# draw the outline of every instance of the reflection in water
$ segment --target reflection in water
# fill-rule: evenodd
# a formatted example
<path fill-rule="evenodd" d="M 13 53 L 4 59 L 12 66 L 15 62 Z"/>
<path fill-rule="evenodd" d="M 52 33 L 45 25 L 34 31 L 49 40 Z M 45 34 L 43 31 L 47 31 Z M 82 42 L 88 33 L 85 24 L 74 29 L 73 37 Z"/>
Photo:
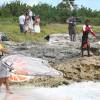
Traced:
<path fill-rule="evenodd" d="M 36 87 L 32 88 L 34 87 L 18 87 L 20 88 L 13 87 L 11 88 L 14 94 L 6 94 L 4 90 L 1 91 L 0 96 L 0 100 L 100 100 L 100 82 L 95 82 L 97 83 L 91 82 L 84 82 L 80 83 L 76 83 L 66 86 L 61 86 L 57 88 L 41 88 L 43 87 L 39 88 L 41 87 L 35 88 Z"/>

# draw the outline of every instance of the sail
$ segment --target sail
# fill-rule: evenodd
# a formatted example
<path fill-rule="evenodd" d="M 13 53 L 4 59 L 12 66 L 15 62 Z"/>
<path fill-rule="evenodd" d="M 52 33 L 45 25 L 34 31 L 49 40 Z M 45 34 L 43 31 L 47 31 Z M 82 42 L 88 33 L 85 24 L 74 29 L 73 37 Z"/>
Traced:
<path fill-rule="evenodd" d="M 11 55 L 6 57 L 2 59 L 2 64 L 7 67 L 15 70 L 11 75 L 10 79 L 12 80 L 16 80 L 14 81 L 18 80 L 19 76 L 21 78 L 21 82 L 23 80 L 26 80 L 27 78 L 27 80 L 35 76 L 50 76 L 54 77 L 58 76 L 62 76 L 62 73 L 56 70 L 49 65 L 47 61 L 39 58 L 35 58 L 27 56 L 26 56 L 19 54 L 14 54 L 16 55 Z M 12 77 L 16 75 L 18 75 L 18 78 L 14 77 L 14 78 Z M 23 77 L 23 78 L 21 77 L 22 75 Z M 26 79 L 25 78 L 26 75 Z"/>

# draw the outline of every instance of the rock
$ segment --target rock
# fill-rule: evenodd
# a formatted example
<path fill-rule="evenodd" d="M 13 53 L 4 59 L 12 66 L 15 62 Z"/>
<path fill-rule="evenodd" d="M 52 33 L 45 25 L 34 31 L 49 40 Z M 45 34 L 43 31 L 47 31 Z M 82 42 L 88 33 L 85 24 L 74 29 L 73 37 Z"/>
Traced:
<path fill-rule="evenodd" d="M 90 45 L 91 45 L 91 51 L 95 54 L 100 55 L 100 32 L 96 32 L 96 39 L 97 37 L 96 42 L 93 40 L 93 37 L 91 37 L 92 41 Z"/>
<path fill-rule="evenodd" d="M 9 40 L 7 36 L 6 36 L 4 32 L 0 32 L 0 41 L 8 41 Z"/>
<path fill-rule="evenodd" d="M 58 46 L 44 45 L 40 46 L 39 44 L 39 46 L 35 46 L 30 49 L 31 55 L 33 56 L 42 58 L 47 59 L 50 61 L 55 60 L 60 61 L 61 60 L 65 60 L 70 58 L 79 56 L 80 54 L 80 50 L 76 49 L 72 46 L 67 47 L 69 46 L 68 45 L 66 46 L 67 45 L 63 46 Z"/>
<path fill-rule="evenodd" d="M 53 44 L 60 43 L 58 44 L 66 43 L 66 41 L 71 41 L 69 39 L 69 35 L 67 34 L 63 34 L 60 33 L 56 34 L 51 34 L 49 38 L 49 42 L 47 43 L 52 44 Z"/>
<path fill-rule="evenodd" d="M 58 41 L 55 43 L 57 43 L 56 45 L 53 41 L 54 44 L 43 43 L 35 42 L 29 42 L 17 43 L 10 41 L 8 41 L 4 42 L 4 43 L 9 50 L 9 52 L 13 54 L 18 53 L 20 53 L 26 55 L 32 55 L 34 57 L 42 58 L 47 60 L 51 62 L 55 62 L 55 61 L 59 62 L 60 60 L 62 61 L 70 58 L 79 56 L 81 51 L 80 50 L 80 42 L 78 41 L 72 42 L 68 40 L 67 39 L 70 37 L 66 34 L 53 34 L 51 37 L 55 39 L 56 37 Z M 61 41 L 63 41 L 63 39 L 67 42 L 63 42 Z M 61 43 L 59 43 L 60 41 L 62 42 Z"/>
<path fill-rule="evenodd" d="M 66 83 L 66 81 L 64 80 L 71 81 L 79 81 L 77 82 L 84 80 L 100 80 L 100 57 L 98 56 L 94 56 L 94 55 L 90 57 L 79 57 L 82 55 L 80 54 L 81 52 L 80 48 L 81 44 L 81 35 L 77 36 L 77 41 L 71 42 L 73 41 L 66 40 L 68 39 L 66 33 L 65 36 L 62 34 L 60 35 L 58 35 L 57 41 L 49 43 L 30 42 L 19 43 L 15 43 L 10 41 L 4 42 L 6 45 L 9 50 L 10 48 L 10 54 L 17 54 L 19 53 L 25 55 L 41 58 L 45 60 L 48 60 L 51 65 L 56 69 L 60 71 L 64 74 L 64 76 L 61 80 L 59 77 L 59 81 L 58 79 L 57 84 L 55 84 L 55 79 L 51 79 L 51 77 L 48 77 L 45 81 L 44 77 L 43 79 L 38 77 L 36 80 L 34 79 L 33 82 L 35 81 L 36 83 L 33 84 L 42 85 L 56 86 L 57 85 Z M 99 48 L 100 42 L 98 41 L 96 42 L 91 44 L 91 48 L 98 50 L 96 51 L 100 50 L 100 46 Z M 60 42 L 60 39 L 63 39 L 65 40 Z M 55 34 L 54 37 L 56 36 Z M 86 54 L 87 56 L 87 51 Z M 94 52 L 96 52 L 95 50 Z M 53 38 L 53 35 L 52 36 Z M 61 35 L 61 38 L 60 37 Z"/>
<path fill-rule="evenodd" d="M 43 45 L 35 45 L 30 49 L 32 56 L 39 57 L 45 59 L 46 59 L 53 62 L 56 61 L 58 62 L 61 61 L 65 60 L 70 58 L 79 56 L 81 51 L 80 52 L 80 47 L 81 45 L 79 36 L 76 37 L 78 37 L 77 41 L 73 41 L 75 42 L 69 40 L 69 35 L 67 34 L 53 34 L 49 36 L 51 37 L 50 38 L 48 43 Z"/>
<path fill-rule="evenodd" d="M 100 41 L 92 43 L 91 44 L 91 51 L 96 54 L 96 53 L 100 53 Z"/>
<path fill-rule="evenodd" d="M 85 80 L 100 80 L 99 75 L 100 77 L 100 57 L 98 56 L 94 56 L 90 57 L 76 58 L 71 59 L 73 60 L 68 60 L 65 62 L 63 62 L 54 66 L 55 68 L 62 72 L 63 72 L 65 78 L 69 80 L 79 81 L 82 80 L 80 81 Z"/>

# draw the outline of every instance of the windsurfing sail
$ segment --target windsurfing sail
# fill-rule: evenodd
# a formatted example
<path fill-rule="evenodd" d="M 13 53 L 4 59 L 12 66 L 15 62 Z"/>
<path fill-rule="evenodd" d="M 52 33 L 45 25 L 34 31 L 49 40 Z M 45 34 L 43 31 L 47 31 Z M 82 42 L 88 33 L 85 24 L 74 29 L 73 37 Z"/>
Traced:
<path fill-rule="evenodd" d="M 74 8 L 70 2 L 69 0 L 68 1 L 68 3 L 70 7 L 71 11 L 75 10 L 74 9 Z"/>
<path fill-rule="evenodd" d="M 19 54 L 14 54 L 16 55 L 5 56 L 7 57 L 3 58 L 1 62 L 3 63 L 1 64 L 5 66 L 5 63 L 7 68 L 7 66 L 10 67 L 8 66 L 13 67 L 11 68 L 15 70 L 15 73 L 11 74 L 10 80 L 11 79 L 12 81 L 16 80 L 14 81 L 18 80 L 22 81 L 22 79 L 24 80 L 28 79 L 26 80 L 28 80 L 33 77 L 36 76 L 51 76 L 53 77 L 60 76 L 61 78 L 62 74 L 62 73 L 56 70 L 49 65 L 47 61 L 39 58 L 35 58 L 27 56 L 26 56 Z M 26 79 L 25 78 L 26 75 Z"/>

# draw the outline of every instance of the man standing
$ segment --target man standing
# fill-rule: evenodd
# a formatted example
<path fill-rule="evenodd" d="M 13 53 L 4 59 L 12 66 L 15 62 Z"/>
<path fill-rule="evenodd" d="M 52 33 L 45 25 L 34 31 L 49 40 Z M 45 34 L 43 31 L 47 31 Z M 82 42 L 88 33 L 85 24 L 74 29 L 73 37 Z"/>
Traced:
<path fill-rule="evenodd" d="M 94 33 L 90 24 L 90 20 L 86 19 L 88 20 L 85 20 L 85 25 L 83 25 L 83 30 L 82 28 L 83 33 L 82 38 L 82 47 L 81 45 L 82 49 L 81 47 L 82 54 L 82 58 L 84 55 L 83 53 L 85 49 L 87 49 L 88 56 L 90 56 L 90 44 L 89 40 L 88 35 L 90 32 L 94 37 L 94 39 L 96 39 L 96 35 L 95 31 Z"/>
<path fill-rule="evenodd" d="M 68 28 L 70 39 L 71 41 L 75 41 L 76 37 L 76 32 L 75 28 L 76 24 L 76 20 L 73 16 L 69 18 L 68 18 L 67 22 L 68 24 Z"/>
<path fill-rule="evenodd" d="M 23 33 L 24 31 L 25 18 L 25 16 L 23 12 L 21 16 L 19 16 L 19 20 L 20 32 Z"/>

